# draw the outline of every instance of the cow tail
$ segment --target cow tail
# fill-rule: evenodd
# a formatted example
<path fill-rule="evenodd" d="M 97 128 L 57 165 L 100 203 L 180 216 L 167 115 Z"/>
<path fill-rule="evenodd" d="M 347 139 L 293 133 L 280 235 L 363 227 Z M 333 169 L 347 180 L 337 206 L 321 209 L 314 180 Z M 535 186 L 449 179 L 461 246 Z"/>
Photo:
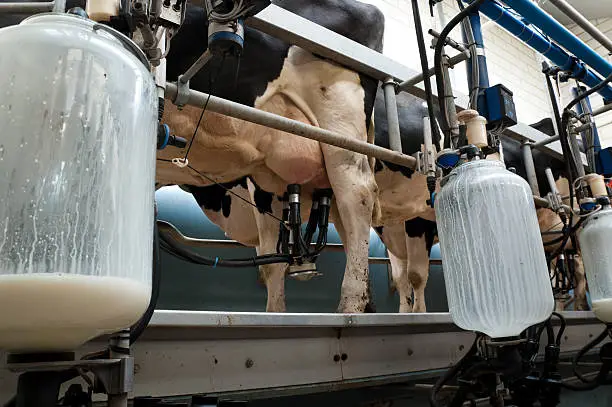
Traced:
<path fill-rule="evenodd" d="M 374 202 L 372 217 L 372 221 L 373 225 L 377 225 L 380 223 L 382 216 L 382 212 L 380 204 L 378 192 L 378 187 L 377 189 L 377 193 L 375 197 Z M 367 130 L 367 142 L 371 144 L 375 144 L 375 131 L 374 112 L 373 110 L 371 117 L 370 123 Z M 368 159 L 370 169 L 374 175 L 375 169 L 376 158 L 370 156 Z"/>

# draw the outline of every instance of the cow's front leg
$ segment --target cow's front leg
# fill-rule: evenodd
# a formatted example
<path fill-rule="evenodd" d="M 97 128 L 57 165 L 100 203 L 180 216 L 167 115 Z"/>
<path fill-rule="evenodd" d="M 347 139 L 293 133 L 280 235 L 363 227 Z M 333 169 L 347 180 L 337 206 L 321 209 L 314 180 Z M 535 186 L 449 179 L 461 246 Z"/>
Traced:
<path fill-rule="evenodd" d="M 267 292 L 267 297 L 266 312 L 286 312 L 285 293 L 285 277 L 287 266 L 286 262 L 277 264 L 264 265 L 259 267 L 260 274 L 266 286 Z M 259 239 L 259 244 L 257 250 L 257 255 L 273 254 L 277 252 L 276 245 L 278 240 L 279 226 L 279 221 L 270 216 L 260 212 L 257 208 L 253 208 L 255 216 Z M 274 214 L 279 218 L 282 213 L 282 203 L 276 199 L 272 199 L 271 207 Z M 249 182 L 249 189 L 252 198 L 252 202 L 256 202 L 253 197 L 254 189 L 253 185 Z"/>
<path fill-rule="evenodd" d="M 327 170 L 334 194 L 335 205 L 338 213 L 334 223 L 344 245 L 346 256 L 346 267 L 341 290 L 341 297 L 338 311 L 345 313 L 359 313 L 367 311 L 373 311 L 369 289 L 369 267 L 368 262 L 369 240 L 373 206 L 376 198 L 376 185 L 366 157 L 358 154 L 327 145 L 322 145 Z"/>

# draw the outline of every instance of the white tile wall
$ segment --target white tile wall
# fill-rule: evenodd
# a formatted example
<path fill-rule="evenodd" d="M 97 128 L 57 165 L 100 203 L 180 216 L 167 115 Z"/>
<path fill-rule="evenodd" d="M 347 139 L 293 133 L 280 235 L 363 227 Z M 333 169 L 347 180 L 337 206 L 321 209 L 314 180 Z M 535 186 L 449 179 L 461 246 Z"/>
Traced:
<path fill-rule="evenodd" d="M 483 31 L 491 86 L 501 82 L 513 92 L 519 121 L 530 124 L 551 116 L 551 110 L 543 74 L 541 72 L 541 57 L 502 28 L 483 17 Z M 384 41 L 384 54 L 416 70 L 420 68 L 410 0 L 361 0 L 376 5 L 385 14 L 386 22 Z M 430 27 L 440 31 L 442 27 L 437 11 L 431 18 L 427 0 L 419 0 L 422 22 L 425 34 Z M 600 116 L 597 120 L 602 145 L 612 145 L 612 113 Z M 467 93 L 467 83 L 464 63 L 454 69 L 453 80 L 455 89 L 463 93 Z M 444 19 L 447 23 L 459 11 L 455 0 L 443 0 Z M 570 27 L 576 34 L 602 55 L 606 55 L 605 50 L 594 41 L 578 27 Z M 612 38 L 612 18 L 603 18 L 592 21 L 601 30 Z M 592 103 L 595 108 L 601 105 L 601 98 L 594 97 Z M 460 32 L 457 28 L 452 34 L 453 39 L 461 40 Z M 432 67 L 433 51 L 429 50 L 428 57 Z M 426 40 L 429 44 L 431 37 L 426 33 Z M 568 100 L 565 92 L 564 101 Z"/>

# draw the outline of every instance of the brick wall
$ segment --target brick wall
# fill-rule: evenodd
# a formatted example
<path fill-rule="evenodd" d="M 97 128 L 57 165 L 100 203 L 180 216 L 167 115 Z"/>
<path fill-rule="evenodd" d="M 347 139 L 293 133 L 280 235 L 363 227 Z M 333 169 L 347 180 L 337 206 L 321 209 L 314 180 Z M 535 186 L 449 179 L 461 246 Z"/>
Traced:
<path fill-rule="evenodd" d="M 502 28 L 482 17 L 484 38 L 491 86 L 501 82 L 513 92 L 519 121 L 529 124 L 552 115 L 544 78 L 541 72 L 541 57 Z M 381 9 L 386 19 L 384 54 L 415 70 L 421 70 L 419 61 L 410 0 L 361 0 L 375 5 Z M 428 2 L 424 0 L 419 0 L 422 22 L 425 34 L 430 27 L 440 31 L 442 26 L 438 13 L 434 12 L 434 17 L 430 17 Z M 597 120 L 602 145 L 612 145 L 612 113 L 600 116 Z M 464 63 L 455 68 L 452 74 L 454 88 L 461 93 L 467 94 L 467 82 Z M 449 21 L 459 12 L 455 0 L 444 0 L 441 4 L 444 16 L 444 23 Z M 604 56 L 606 51 L 590 39 L 580 28 L 570 27 L 575 33 Z M 592 21 L 612 38 L 612 18 Z M 594 108 L 601 106 L 601 98 L 594 97 L 592 103 Z M 461 40 L 461 32 L 457 29 L 451 34 L 454 39 Z M 568 86 L 563 86 L 563 101 L 568 101 Z M 433 66 L 433 51 L 428 50 L 429 66 Z M 426 39 L 428 46 L 432 38 L 426 33 Z"/>

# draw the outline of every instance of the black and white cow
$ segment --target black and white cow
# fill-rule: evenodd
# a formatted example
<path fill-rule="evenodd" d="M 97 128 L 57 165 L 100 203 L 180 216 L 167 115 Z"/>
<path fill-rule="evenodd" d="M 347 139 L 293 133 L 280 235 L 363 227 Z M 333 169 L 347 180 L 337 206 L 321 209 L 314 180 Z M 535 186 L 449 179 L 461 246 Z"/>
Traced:
<path fill-rule="evenodd" d="M 368 250 L 371 221 L 377 198 L 377 189 L 372 168 L 365 156 L 206 111 L 188 157 L 191 168 L 179 168 L 166 161 L 158 160 L 157 179 L 160 185 L 175 184 L 186 185 L 203 207 L 210 205 L 210 195 L 198 192 L 198 187 L 210 185 L 212 180 L 224 183 L 239 183 L 247 175 L 257 184 L 255 200 L 261 207 L 280 215 L 282 203 L 274 197 L 284 195 L 288 184 L 301 184 L 304 197 L 309 197 L 316 189 L 331 188 L 335 196 L 332 212 L 336 227 L 347 250 L 347 261 L 339 310 L 345 312 L 364 312 L 370 304 L 368 269 Z M 345 136 L 365 141 L 378 84 L 375 80 L 353 72 L 246 26 L 244 52 L 236 75 L 237 61 L 215 59 L 190 81 L 193 88 L 336 132 Z M 383 14 L 375 7 L 352 0 L 286 1 L 273 3 L 371 48 L 381 52 L 384 26 Z M 183 27 L 173 39 L 168 57 L 168 81 L 176 80 L 207 47 L 207 20 L 204 10 L 189 6 Z M 202 109 L 187 107 L 180 111 L 167 102 L 164 119 L 175 134 L 190 140 L 197 126 Z M 260 268 L 268 289 L 267 311 L 285 311 L 284 292 L 285 265 L 269 265 Z M 275 252 L 278 229 L 277 220 L 256 212 L 255 218 L 258 234 L 258 251 L 262 254 Z M 186 152 L 166 149 L 157 156 L 165 160 L 183 156 Z"/>

